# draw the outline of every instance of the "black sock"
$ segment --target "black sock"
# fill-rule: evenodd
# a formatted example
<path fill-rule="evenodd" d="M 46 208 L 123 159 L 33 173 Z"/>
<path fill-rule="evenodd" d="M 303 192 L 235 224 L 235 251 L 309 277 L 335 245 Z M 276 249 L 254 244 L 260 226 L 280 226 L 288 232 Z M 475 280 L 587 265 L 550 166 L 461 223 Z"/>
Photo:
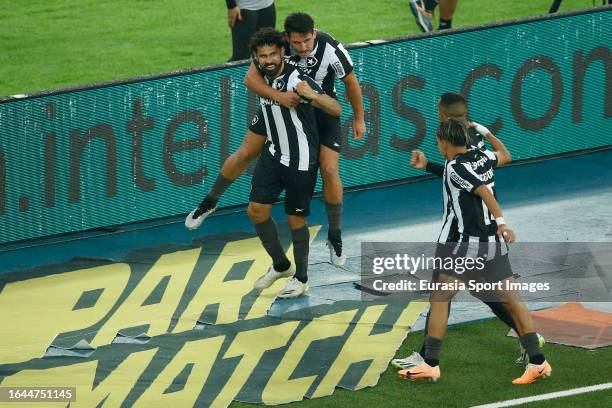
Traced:
<path fill-rule="evenodd" d="M 425 326 L 424 331 L 425 336 L 427 337 L 428 330 L 428 326 L 430 314 L 430 311 L 428 311 L 426 318 Z M 423 358 L 425 354 L 425 343 L 423 343 L 422 347 L 419 352 L 419 353 Z M 453 303 L 449 302 L 448 305 L 448 318 L 450 318 L 451 304 Z"/>
<path fill-rule="evenodd" d="M 423 345 L 424 350 L 424 354 L 422 356 L 427 364 L 433 367 L 439 365 L 439 359 L 442 346 L 442 339 L 435 338 L 429 335 L 425 337 Z"/>
<path fill-rule="evenodd" d="M 328 240 L 332 241 L 333 242 L 341 241 L 341 230 L 337 229 L 330 229 L 328 232 Z"/>
<path fill-rule="evenodd" d="M 276 225 L 273 219 L 270 217 L 265 221 L 255 225 L 255 229 L 266 251 L 272 259 L 276 271 L 283 271 L 289 268 L 290 263 L 285 254 L 278 237 L 278 233 Z"/>
<path fill-rule="evenodd" d="M 207 195 L 201 202 L 198 207 L 198 211 L 199 210 L 197 215 L 201 215 L 200 214 L 208 211 L 215 207 L 216 207 L 218 200 L 216 200 Z"/>
<path fill-rule="evenodd" d="M 545 360 L 545 358 L 543 354 L 536 354 L 538 355 L 530 356 L 529 358 L 529 362 L 532 364 L 541 365 Z"/>
<path fill-rule="evenodd" d="M 330 232 L 334 230 L 340 231 L 341 227 L 342 215 L 343 203 L 333 204 L 325 202 L 326 211 L 328 219 L 328 227 Z"/>
<path fill-rule="evenodd" d="M 442 30 L 449 29 L 452 27 L 452 19 L 446 20 L 441 18 L 440 17 L 438 30 Z"/>
<path fill-rule="evenodd" d="M 541 349 L 539 339 L 536 332 L 531 332 L 519 337 L 521 344 L 526 351 L 529 358 L 529 362 L 536 365 L 542 364 L 545 360 L 544 356 Z"/>
<path fill-rule="evenodd" d="M 302 283 L 306 283 L 308 279 L 307 272 L 308 268 L 309 242 L 310 234 L 307 226 L 302 226 L 304 227 L 291 231 L 292 237 L 294 258 L 296 269 L 295 277 Z"/>
<path fill-rule="evenodd" d="M 216 179 L 211 189 L 207 195 L 213 200 L 218 201 L 221 196 L 234 181 L 226 178 L 220 174 L 219 174 Z"/>

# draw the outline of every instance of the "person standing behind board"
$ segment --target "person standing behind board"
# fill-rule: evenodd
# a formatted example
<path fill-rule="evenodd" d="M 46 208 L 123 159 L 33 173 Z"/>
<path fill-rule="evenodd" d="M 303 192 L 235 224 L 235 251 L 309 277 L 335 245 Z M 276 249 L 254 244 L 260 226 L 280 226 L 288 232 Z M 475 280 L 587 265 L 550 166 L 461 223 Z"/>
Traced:
<path fill-rule="evenodd" d="M 248 45 L 250 40 L 254 33 L 265 27 L 275 28 L 276 22 L 276 12 L 274 0 L 226 0 L 228 12 L 228 25 L 231 29 L 232 41 L 232 56 L 228 62 L 236 61 L 250 58 L 250 53 Z"/>

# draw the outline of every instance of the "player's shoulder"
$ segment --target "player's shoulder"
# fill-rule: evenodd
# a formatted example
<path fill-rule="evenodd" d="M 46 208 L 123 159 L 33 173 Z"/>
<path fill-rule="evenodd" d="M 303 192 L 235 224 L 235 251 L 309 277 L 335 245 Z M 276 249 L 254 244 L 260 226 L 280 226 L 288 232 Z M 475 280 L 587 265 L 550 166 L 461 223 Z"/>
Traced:
<path fill-rule="evenodd" d="M 330 34 L 319 30 L 318 32 L 317 30 L 317 40 L 320 42 L 318 43 L 324 45 L 328 44 L 332 46 L 333 47 L 339 47 L 337 46 L 341 44 Z"/>
<path fill-rule="evenodd" d="M 483 156 L 486 160 L 486 155 L 483 154 L 481 150 L 475 147 L 471 147 L 465 152 L 456 156 L 454 160 L 454 166 L 462 166 L 466 164 L 470 164 L 478 161 L 483 159 Z"/>

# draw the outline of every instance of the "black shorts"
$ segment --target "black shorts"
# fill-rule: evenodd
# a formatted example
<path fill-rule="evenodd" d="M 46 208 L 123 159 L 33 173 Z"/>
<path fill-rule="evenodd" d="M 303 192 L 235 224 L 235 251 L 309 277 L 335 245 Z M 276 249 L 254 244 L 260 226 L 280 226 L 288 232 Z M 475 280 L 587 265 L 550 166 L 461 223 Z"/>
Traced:
<path fill-rule="evenodd" d="M 512 277 L 513 275 L 507 252 L 502 255 L 497 255 L 491 259 L 485 260 L 481 257 L 482 262 L 479 264 L 475 262 L 468 267 L 465 266 L 465 257 L 458 256 L 452 253 L 457 243 L 449 243 L 445 244 L 438 244 L 436 251 L 436 258 L 448 259 L 449 258 L 453 259 L 453 268 L 434 269 L 433 274 L 433 281 L 437 281 L 440 274 L 445 274 L 456 278 L 464 282 L 472 280 L 479 282 L 495 283 Z M 457 258 L 463 258 L 462 263 L 457 263 Z M 499 245 L 507 245 L 504 243 L 496 243 Z M 459 267 L 456 265 L 464 265 Z"/>
<path fill-rule="evenodd" d="M 283 165 L 272 157 L 270 154 L 264 151 L 260 156 L 257 162 L 252 179 L 251 190 L 249 200 L 256 203 L 265 204 L 274 204 L 283 190 L 285 191 L 285 213 L 289 215 L 308 216 L 310 212 L 310 204 L 314 191 L 317 179 L 317 168 L 307 171 L 300 171 Z"/>
<path fill-rule="evenodd" d="M 340 118 L 335 116 L 330 115 L 319 109 L 314 109 L 319 134 L 320 144 L 329 148 L 337 152 L 340 152 L 341 144 L 341 131 Z"/>

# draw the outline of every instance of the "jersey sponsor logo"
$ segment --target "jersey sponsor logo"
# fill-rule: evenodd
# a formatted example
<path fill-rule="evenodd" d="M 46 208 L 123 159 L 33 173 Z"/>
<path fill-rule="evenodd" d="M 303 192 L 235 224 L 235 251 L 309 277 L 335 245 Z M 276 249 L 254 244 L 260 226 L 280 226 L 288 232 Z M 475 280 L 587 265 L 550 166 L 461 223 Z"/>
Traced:
<path fill-rule="evenodd" d="M 459 176 L 456 172 L 450 170 L 449 175 L 449 176 L 452 180 L 454 182 L 461 187 L 470 190 L 473 186 L 469 182 Z"/>
<path fill-rule="evenodd" d="M 482 167 L 487 163 L 488 159 L 486 156 L 484 156 L 473 162 L 470 162 L 471 167 L 475 170 L 480 167 Z"/>
<path fill-rule="evenodd" d="M 260 105 L 263 106 L 279 106 L 280 104 L 276 101 L 272 99 L 260 97 Z"/>
<path fill-rule="evenodd" d="M 304 212 L 304 209 L 302 208 L 295 208 L 295 212 L 300 213 Z"/>
<path fill-rule="evenodd" d="M 345 75 L 345 71 L 343 66 L 341 62 L 339 61 L 337 61 L 332 64 L 332 67 L 338 77 L 342 77 Z"/>
<path fill-rule="evenodd" d="M 259 116 L 258 114 L 254 114 L 256 115 L 252 118 L 251 125 L 252 126 L 256 125 L 259 121 Z"/>

